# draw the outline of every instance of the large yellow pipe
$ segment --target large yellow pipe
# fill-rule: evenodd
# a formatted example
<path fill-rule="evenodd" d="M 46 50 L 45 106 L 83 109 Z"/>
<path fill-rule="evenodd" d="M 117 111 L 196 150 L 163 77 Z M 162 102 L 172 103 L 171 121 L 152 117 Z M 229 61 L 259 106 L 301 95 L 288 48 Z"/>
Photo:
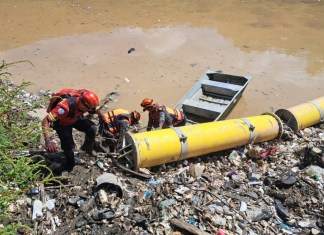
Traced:
<path fill-rule="evenodd" d="M 296 132 L 307 127 L 317 124 L 321 121 L 324 120 L 324 96 L 319 98 L 318 98 L 300 105 L 298 105 L 288 109 L 280 109 L 275 112 L 293 131 Z"/>
<path fill-rule="evenodd" d="M 141 167 L 149 167 L 202 155 L 245 145 L 253 142 L 256 143 L 270 140 L 280 136 L 282 132 L 282 124 L 280 120 L 275 114 L 268 113 L 263 115 L 251 117 L 214 122 L 186 126 L 133 134 L 127 133 L 126 138 L 126 145 L 132 145 L 132 157 L 135 170 Z"/>

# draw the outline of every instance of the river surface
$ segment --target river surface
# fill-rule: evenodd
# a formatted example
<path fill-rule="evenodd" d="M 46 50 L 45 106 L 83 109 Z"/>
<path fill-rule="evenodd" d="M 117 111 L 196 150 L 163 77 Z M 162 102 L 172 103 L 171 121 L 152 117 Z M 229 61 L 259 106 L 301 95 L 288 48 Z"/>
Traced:
<path fill-rule="evenodd" d="M 298 0 L 275 1 L 259 0 L 244 1 L 232 0 L 189 0 L 185 1 L 171 0 L 114 1 L 102 0 L 59 1 L 47 0 L 0 0 L 0 59 L 9 62 L 24 60 L 32 62 L 33 66 L 27 63 L 18 64 L 10 69 L 14 82 L 19 83 L 23 80 L 30 81 L 34 84 L 28 88 L 35 92 L 41 89 L 55 91 L 66 87 L 87 88 L 96 92 L 101 99 L 109 92 L 118 91 L 120 95 L 117 102 L 110 104 L 110 108 L 140 109 L 140 103 L 143 98 L 149 97 L 172 108 L 208 69 L 234 75 L 249 76 L 253 78 L 236 106 L 228 118 L 237 118 L 275 111 L 279 108 L 287 108 L 324 96 L 324 1 Z M 128 53 L 129 48 L 134 48 L 134 52 Z"/>

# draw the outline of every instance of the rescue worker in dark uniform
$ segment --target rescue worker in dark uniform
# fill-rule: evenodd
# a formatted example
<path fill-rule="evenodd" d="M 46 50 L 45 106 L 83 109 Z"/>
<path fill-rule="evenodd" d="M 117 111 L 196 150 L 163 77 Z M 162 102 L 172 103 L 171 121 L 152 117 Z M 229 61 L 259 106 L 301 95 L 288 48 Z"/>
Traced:
<path fill-rule="evenodd" d="M 128 110 L 122 109 L 115 109 L 102 115 L 103 119 L 100 119 L 99 134 L 104 137 L 107 138 L 107 145 L 112 146 L 116 145 L 116 143 L 120 136 L 124 131 L 128 131 L 135 127 L 139 122 L 141 116 L 140 115 L 136 110 L 129 112 Z M 111 151 L 115 148 L 113 147 L 112 147 Z"/>
<path fill-rule="evenodd" d="M 59 100 L 54 103 L 50 103 L 48 109 L 48 113 L 44 118 L 42 122 L 42 126 L 44 129 L 44 134 L 46 150 L 52 153 L 57 151 L 57 145 L 52 136 L 50 129 L 52 127 L 57 133 L 61 143 L 61 147 L 66 158 L 65 170 L 71 171 L 75 165 L 74 152 L 74 148 L 75 144 L 73 139 L 72 130 L 74 128 L 85 133 L 85 139 L 81 149 L 90 155 L 95 157 L 96 153 L 93 149 L 93 147 L 97 130 L 96 124 L 82 115 L 87 112 L 91 113 L 95 113 L 99 102 L 98 96 L 94 93 L 83 88 L 82 90 L 77 90 L 73 96 L 66 96 L 66 98 L 58 98 Z M 75 89 L 67 89 L 71 91 Z M 97 113 L 101 115 L 99 111 Z"/>
<path fill-rule="evenodd" d="M 153 100 L 154 99 L 146 98 L 141 102 L 141 107 L 143 107 L 143 111 L 149 111 L 149 118 L 147 127 L 146 131 L 150 131 L 153 129 L 151 128 L 158 129 L 163 129 L 168 128 L 173 126 L 176 127 L 182 126 L 186 125 L 186 121 L 187 121 L 185 114 L 181 111 L 179 110 L 166 107 L 163 105 L 158 103 L 154 103 Z"/>

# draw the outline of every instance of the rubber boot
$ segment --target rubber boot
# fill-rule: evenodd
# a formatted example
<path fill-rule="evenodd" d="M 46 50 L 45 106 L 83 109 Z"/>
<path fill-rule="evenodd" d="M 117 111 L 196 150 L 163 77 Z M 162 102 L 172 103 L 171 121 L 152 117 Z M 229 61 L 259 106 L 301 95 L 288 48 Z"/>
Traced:
<path fill-rule="evenodd" d="M 84 144 L 81 146 L 81 150 L 85 151 L 88 155 L 96 157 L 94 156 L 97 156 L 97 154 L 95 150 L 93 148 L 94 143 L 89 143 L 89 140 L 88 142 L 86 137 Z"/>
<path fill-rule="evenodd" d="M 97 155 L 97 153 L 94 149 L 93 151 L 93 146 L 82 145 L 81 148 L 81 150 L 85 151 L 86 153 L 92 157 L 96 157 Z"/>
<path fill-rule="evenodd" d="M 66 158 L 65 169 L 66 170 L 70 172 L 72 171 L 75 165 L 75 162 L 74 153 L 71 149 L 71 151 L 64 151 L 64 154 Z"/>

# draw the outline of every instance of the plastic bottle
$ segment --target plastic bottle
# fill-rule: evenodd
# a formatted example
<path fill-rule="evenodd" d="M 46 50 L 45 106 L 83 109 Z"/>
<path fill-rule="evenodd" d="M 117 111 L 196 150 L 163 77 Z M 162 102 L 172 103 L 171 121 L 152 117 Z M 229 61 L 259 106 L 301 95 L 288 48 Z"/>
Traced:
<path fill-rule="evenodd" d="M 90 210 L 93 205 L 95 200 L 95 196 L 91 196 L 89 199 L 80 209 L 82 212 L 86 212 Z"/>

